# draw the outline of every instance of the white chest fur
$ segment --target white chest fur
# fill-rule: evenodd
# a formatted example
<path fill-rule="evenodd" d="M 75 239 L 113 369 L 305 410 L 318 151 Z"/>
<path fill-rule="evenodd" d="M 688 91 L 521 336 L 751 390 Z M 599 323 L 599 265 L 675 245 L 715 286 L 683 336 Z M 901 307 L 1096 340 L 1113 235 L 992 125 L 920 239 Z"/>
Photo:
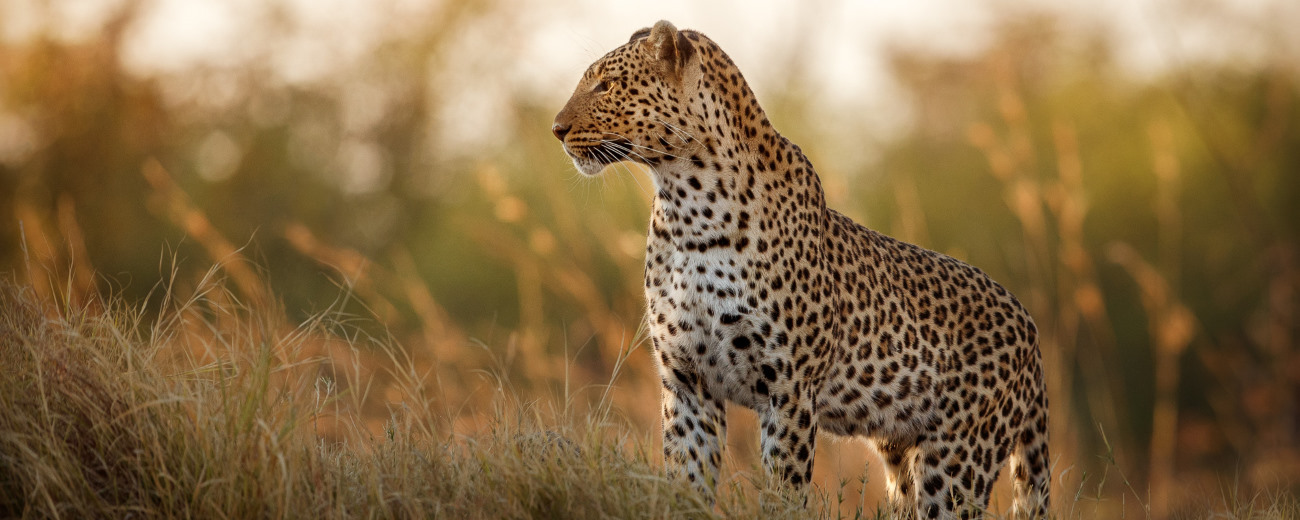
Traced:
<path fill-rule="evenodd" d="M 740 264 L 734 250 L 714 246 L 702 252 L 677 249 L 662 252 L 665 261 L 659 266 L 662 271 L 651 275 L 662 284 L 658 287 L 647 287 L 651 328 L 665 354 L 660 361 L 686 364 L 701 377 L 711 393 L 748 407 L 754 407 L 753 383 L 764 359 L 763 340 L 757 333 L 761 328 L 752 306 L 753 274 Z"/>

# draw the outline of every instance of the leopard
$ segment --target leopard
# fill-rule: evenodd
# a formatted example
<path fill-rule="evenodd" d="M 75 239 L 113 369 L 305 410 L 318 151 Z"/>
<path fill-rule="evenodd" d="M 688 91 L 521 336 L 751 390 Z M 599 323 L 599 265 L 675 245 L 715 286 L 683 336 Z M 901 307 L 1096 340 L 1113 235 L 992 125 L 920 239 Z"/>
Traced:
<path fill-rule="evenodd" d="M 876 232 L 827 207 L 821 180 L 801 148 L 775 130 L 734 61 L 710 37 L 660 21 L 590 64 L 550 128 L 581 176 L 596 177 L 612 164 L 629 162 L 645 168 L 654 188 L 644 264 L 645 315 L 660 387 L 663 460 L 667 474 L 690 481 L 688 486 L 715 501 L 730 403 L 756 412 L 762 470 L 770 480 L 808 496 L 818 432 L 864 440 L 878 452 L 885 468 L 886 507 L 913 518 L 970 518 L 986 514 L 994 482 L 1004 467 L 1011 466 L 1014 516 L 1042 517 L 1049 511 L 1048 403 L 1038 331 L 1031 316 L 1014 295 L 980 269 L 949 256 Z"/>

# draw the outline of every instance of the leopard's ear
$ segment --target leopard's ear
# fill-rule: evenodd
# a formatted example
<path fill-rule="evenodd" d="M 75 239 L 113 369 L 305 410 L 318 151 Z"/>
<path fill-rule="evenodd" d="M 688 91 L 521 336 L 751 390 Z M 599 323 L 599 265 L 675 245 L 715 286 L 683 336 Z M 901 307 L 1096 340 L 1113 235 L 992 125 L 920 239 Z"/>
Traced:
<path fill-rule="evenodd" d="M 650 30 L 644 44 L 653 56 L 670 64 L 673 72 L 679 72 L 681 68 L 691 56 L 694 50 L 687 38 L 677 30 L 673 24 L 665 20 L 660 20 Z M 633 35 L 634 40 L 641 31 Z"/>
<path fill-rule="evenodd" d="M 652 29 L 648 27 L 637 30 L 637 31 L 632 34 L 627 43 L 631 43 L 646 37 L 650 35 Z"/>

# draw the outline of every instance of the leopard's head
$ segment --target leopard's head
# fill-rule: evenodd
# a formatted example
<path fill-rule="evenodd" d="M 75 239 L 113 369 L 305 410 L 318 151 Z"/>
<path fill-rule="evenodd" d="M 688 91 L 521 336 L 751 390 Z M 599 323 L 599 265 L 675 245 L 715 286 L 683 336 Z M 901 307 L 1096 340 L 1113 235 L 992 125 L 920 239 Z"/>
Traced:
<path fill-rule="evenodd" d="M 681 156 L 693 143 L 688 129 L 698 125 L 698 117 L 692 114 L 684 89 L 700 70 L 687 66 L 698 57 L 691 40 L 704 38 L 691 31 L 679 31 L 668 21 L 660 21 L 652 27 L 635 32 L 627 43 L 606 54 L 587 69 L 571 98 L 556 117 L 552 129 L 581 173 L 591 176 L 599 174 L 607 164 L 627 160 L 655 166 L 666 158 Z"/>

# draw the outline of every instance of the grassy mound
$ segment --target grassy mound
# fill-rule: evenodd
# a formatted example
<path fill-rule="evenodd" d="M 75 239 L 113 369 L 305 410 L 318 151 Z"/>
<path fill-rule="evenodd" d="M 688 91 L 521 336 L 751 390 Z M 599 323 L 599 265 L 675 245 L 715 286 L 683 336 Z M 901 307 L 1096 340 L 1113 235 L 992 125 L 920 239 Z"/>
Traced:
<path fill-rule="evenodd" d="M 325 336 L 323 320 L 284 330 L 236 308 L 173 313 L 152 323 L 138 310 L 114 305 L 107 310 L 57 309 L 40 303 L 25 289 L 7 283 L 0 290 L 0 466 L 0 517 L 95 518 L 344 518 L 433 517 L 466 518 L 626 518 L 709 517 L 718 514 L 679 483 L 664 479 L 643 449 L 627 435 L 593 426 L 580 431 L 546 429 L 519 413 L 478 435 L 453 435 L 445 420 L 408 403 L 393 407 L 378 436 L 347 403 L 366 385 L 351 381 L 352 392 L 336 390 L 345 384 L 321 375 L 317 360 L 300 355 Z M 725 514 L 745 514 L 736 503 L 721 505 Z M 354 339 L 352 348 L 384 348 Z"/>

